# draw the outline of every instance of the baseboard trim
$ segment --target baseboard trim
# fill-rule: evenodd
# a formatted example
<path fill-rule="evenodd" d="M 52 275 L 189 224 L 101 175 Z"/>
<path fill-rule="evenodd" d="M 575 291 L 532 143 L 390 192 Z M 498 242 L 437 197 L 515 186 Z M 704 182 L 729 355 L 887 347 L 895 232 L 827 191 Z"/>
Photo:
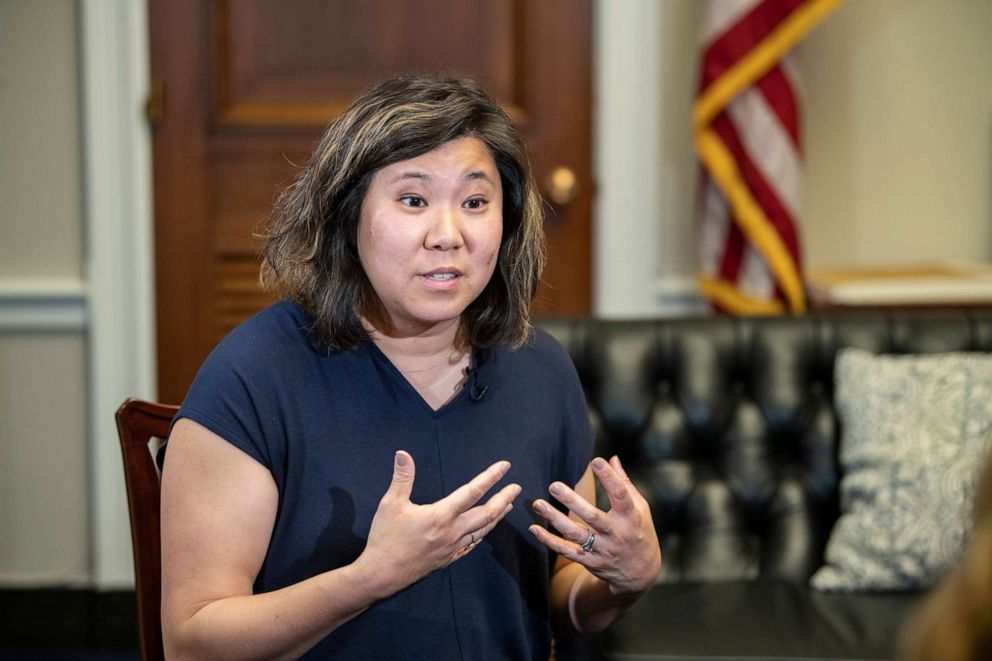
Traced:
<path fill-rule="evenodd" d="M 138 650 L 138 631 L 135 595 L 133 591 L 104 591 L 73 589 L 0 589 L 0 612 L 6 615 L 0 619 L 0 648 L 27 650 Z"/>

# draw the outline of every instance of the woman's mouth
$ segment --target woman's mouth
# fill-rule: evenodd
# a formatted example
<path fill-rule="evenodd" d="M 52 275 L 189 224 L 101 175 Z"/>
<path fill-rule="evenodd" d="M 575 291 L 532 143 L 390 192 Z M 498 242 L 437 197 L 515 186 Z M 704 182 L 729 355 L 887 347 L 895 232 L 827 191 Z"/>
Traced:
<path fill-rule="evenodd" d="M 439 268 L 423 274 L 420 276 L 427 286 L 436 291 L 446 291 L 456 287 L 458 282 L 463 274 L 458 270 L 454 268 Z"/>

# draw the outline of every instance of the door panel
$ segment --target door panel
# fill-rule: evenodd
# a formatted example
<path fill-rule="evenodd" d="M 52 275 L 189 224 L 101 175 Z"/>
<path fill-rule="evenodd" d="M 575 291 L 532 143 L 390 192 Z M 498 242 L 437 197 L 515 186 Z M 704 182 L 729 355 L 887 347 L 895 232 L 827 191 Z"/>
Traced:
<path fill-rule="evenodd" d="M 410 71 L 442 71 L 478 79 L 496 98 L 511 99 L 517 36 L 514 23 L 515 3 L 503 1 L 434 0 L 430 2 L 396 2 L 392 0 L 368 0 L 361 2 L 328 2 L 324 0 L 296 0 L 288 5 L 270 0 L 228 0 L 214 4 L 216 108 L 221 121 L 249 124 L 305 123 L 323 127 L 330 117 L 337 116 L 368 83 L 397 73 L 397 62 Z"/>
<path fill-rule="evenodd" d="M 305 163 L 328 120 L 340 113 L 370 82 L 402 72 L 423 72 L 474 78 L 484 85 L 525 133 L 539 184 L 561 165 L 575 173 L 577 197 L 560 208 L 550 207 L 546 226 L 550 258 L 535 308 L 542 313 L 583 314 L 589 311 L 590 292 L 591 128 L 591 12 L 589 0 L 506 1 L 414 0 L 149 0 L 153 80 L 162 82 L 164 116 L 154 125 L 153 142 L 156 232 L 159 398 L 179 402 L 206 353 L 234 326 L 272 300 L 257 288 L 259 242 L 253 237 L 262 227 L 277 193 Z"/>

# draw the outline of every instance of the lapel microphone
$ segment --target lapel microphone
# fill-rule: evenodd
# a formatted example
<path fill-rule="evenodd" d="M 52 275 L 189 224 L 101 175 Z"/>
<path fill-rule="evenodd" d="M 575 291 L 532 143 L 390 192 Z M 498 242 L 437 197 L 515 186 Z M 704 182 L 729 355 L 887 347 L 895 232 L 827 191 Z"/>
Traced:
<path fill-rule="evenodd" d="M 470 381 L 469 397 L 472 402 L 479 402 L 484 397 L 488 390 L 488 386 L 480 384 L 477 377 L 478 369 L 475 367 L 469 367 L 465 370 Z"/>

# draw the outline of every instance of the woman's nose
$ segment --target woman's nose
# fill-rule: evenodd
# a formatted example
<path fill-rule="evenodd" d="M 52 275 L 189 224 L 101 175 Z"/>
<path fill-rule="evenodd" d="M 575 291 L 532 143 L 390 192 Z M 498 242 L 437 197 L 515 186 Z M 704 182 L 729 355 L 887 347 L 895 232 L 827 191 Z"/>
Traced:
<path fill-rule="evenodd" d="M 457 211 L 446 205 L 437 209 L 429 226 L 425 241 L 425 247 L 434 250 L 449 250 L 460 247 L 463 241 L 459 226 Z"/>

